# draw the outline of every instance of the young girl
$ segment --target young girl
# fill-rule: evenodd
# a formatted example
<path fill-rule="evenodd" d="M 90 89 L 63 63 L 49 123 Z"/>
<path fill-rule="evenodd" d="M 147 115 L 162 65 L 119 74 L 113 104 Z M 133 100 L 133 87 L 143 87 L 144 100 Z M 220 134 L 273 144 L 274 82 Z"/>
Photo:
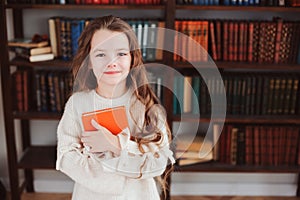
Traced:
<path fill-rule="evenodd" d="M 172 152 L 169 148 L 170 133 L 163 110 L 158 104 L 158 99 L 152 91 L 147 81 L 145 69 L 142 62 L 142 57 L 135 34 L 127 23 L 120 19 L 112 16 L 106 16 L 92 20 L 85 29 L 79 40 L 78 52 L 73 61 L 73 74 L 75 79 L 74 92 L 66 104 L 64 113 L 59 123 L 57 132 L 58 136 L 57 159 L 56 168 L 66 174 L 75 181 L 72 200 L 142 200 L 155 200 L 160 199 L 158 189 L 154 177 L 160 178 L 166 168 L 169 158 L 174 163 Z M 81 119 L 82 113 L 125 105 L 129 126 L 114 136 L 109 130 L 92 120 L 92 124 L 97 131 L 84 131 Z M 160 179 L 163 190 L 166 190 L 166 179 Z"/>

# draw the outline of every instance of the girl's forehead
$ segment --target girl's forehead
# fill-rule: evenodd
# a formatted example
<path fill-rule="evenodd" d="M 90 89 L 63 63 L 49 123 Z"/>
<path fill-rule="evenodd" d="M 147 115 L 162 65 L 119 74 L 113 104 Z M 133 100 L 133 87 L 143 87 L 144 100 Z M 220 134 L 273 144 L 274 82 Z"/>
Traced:
<path fill-rule="evenodd" d="M 129 42 L 127 37 L 125 33 L 121 32 L 113 31 L 111 31 L 107 29 L 101 29 L 97 31 L 96 31 L 93 36 L 92 38 L 91 45 L 91 49 L 93 52 L 93 49 L 109 49 L 117 47 L 118 48 L 129 48 Z"/>

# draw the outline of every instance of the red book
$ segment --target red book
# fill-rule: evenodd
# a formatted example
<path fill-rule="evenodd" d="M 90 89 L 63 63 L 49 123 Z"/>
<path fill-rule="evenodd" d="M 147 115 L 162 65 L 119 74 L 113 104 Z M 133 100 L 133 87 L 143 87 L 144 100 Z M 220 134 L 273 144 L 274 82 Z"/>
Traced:
<path fill-rule="evenodd" d="M 229 41 L 228 43 L 229 37 L 229 23 L 228 21 L 224 21 L 223 24 L 223 59 L 224 61 L 228 61 L 229 59 L 229 55 L 228 55 L 229 53 L 227 52 L 230 52 L 229 47 Z"/>
<path fill-rule="evenodd" d="M 210 25 L 210 30 L 211 46 L 212 56 L 215 61 L 219 60 L 218 59 L 217 50 L 215 37 L 214 24 L 212 20 L 209 25 Z"/>
<path fill-rule="evenodd" d="M 254 152 L 253 147 L 254 143 L 253 134 L 254 136 L 253 131 L 253 127 L 251 126 L 246 126 L 245 135 L 245 164 L 249 165 L 253 165 Z"/>
<path fill-rule="evenodd" d="M 249 32 L 248 42 L 249 40 L 248 47 L 248 62 L 253 62 L 253 46 L 254 34 L 253 36 L 254 32 L 254 24 L 253 22 L 249 22 L 248 30 Z"/>
<path fill-rule="evenodd" d="M 89 112 L 83 113 L 82 116 L 82 120 L 85 132 L 86 131 L 94 131 L 96 130 L 91 123 L 92 119 L 94 119 L 97 123 L 106 128 L 113 134 L 116 135 L 126 128 L 128 127 L 128 122 L 126 114 L 126 110 L 124 106 L 118 106 L 120 107 L 108 108 L 106 109 Z"/>

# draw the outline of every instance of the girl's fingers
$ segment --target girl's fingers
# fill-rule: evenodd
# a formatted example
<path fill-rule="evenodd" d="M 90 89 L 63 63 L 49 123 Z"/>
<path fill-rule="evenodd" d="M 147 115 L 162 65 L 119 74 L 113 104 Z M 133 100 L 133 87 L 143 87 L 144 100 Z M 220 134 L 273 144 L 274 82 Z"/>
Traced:
<path fill-rule="evenodd" d="M 82 137 L 90 137 L 94 135 L 95 133 L 96 135 L 98 131 L 86 131 L 82 132 L 81 138 Z"/>
<path fill-rule="evenodd" d="M 82 135 L 80 136 L 84 137 L 88 137 L 90 135 L 89 132 L 82 132 Z"/>
<path fill-rule="evenodd" d="M 98 130 L 99 130 L 103 127 L 97 123 L 93 118 L 91 121 L 92 126 Z"/>
<path fill-rule="evenodd" d="M 87 138 L 82 137 L 81 140 L 82 143 L 86 143 L 87 142 Z"/>
<path fill-rule="evenodd" d="M 92 118 L 91 123 L 93 126 L 95 128 L 103 133 L 106 133 L 104 134 L 108 133 L 112 134 L 108 129 L 102 126 L 93 119 Z"/>

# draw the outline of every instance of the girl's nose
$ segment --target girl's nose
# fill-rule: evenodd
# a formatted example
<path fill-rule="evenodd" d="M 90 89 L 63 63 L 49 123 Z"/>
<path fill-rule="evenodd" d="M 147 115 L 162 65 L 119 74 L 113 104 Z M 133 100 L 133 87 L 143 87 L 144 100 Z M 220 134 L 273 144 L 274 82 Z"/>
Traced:
<path fill-rule="evenodd" d="M 117 66 L 116 62 L 117 64 L 117 58 L 116 57 L 111 59 L 110 60 L 110 61 L 107 66 L 109 68 L 113 68 Z"/>
<path fill-rule="evenodd" d="M 117 66 L 115 62 L 111 62 L 113 63 L 110 63 L 106 66 L 109 68 L 115 68 Z"/>

